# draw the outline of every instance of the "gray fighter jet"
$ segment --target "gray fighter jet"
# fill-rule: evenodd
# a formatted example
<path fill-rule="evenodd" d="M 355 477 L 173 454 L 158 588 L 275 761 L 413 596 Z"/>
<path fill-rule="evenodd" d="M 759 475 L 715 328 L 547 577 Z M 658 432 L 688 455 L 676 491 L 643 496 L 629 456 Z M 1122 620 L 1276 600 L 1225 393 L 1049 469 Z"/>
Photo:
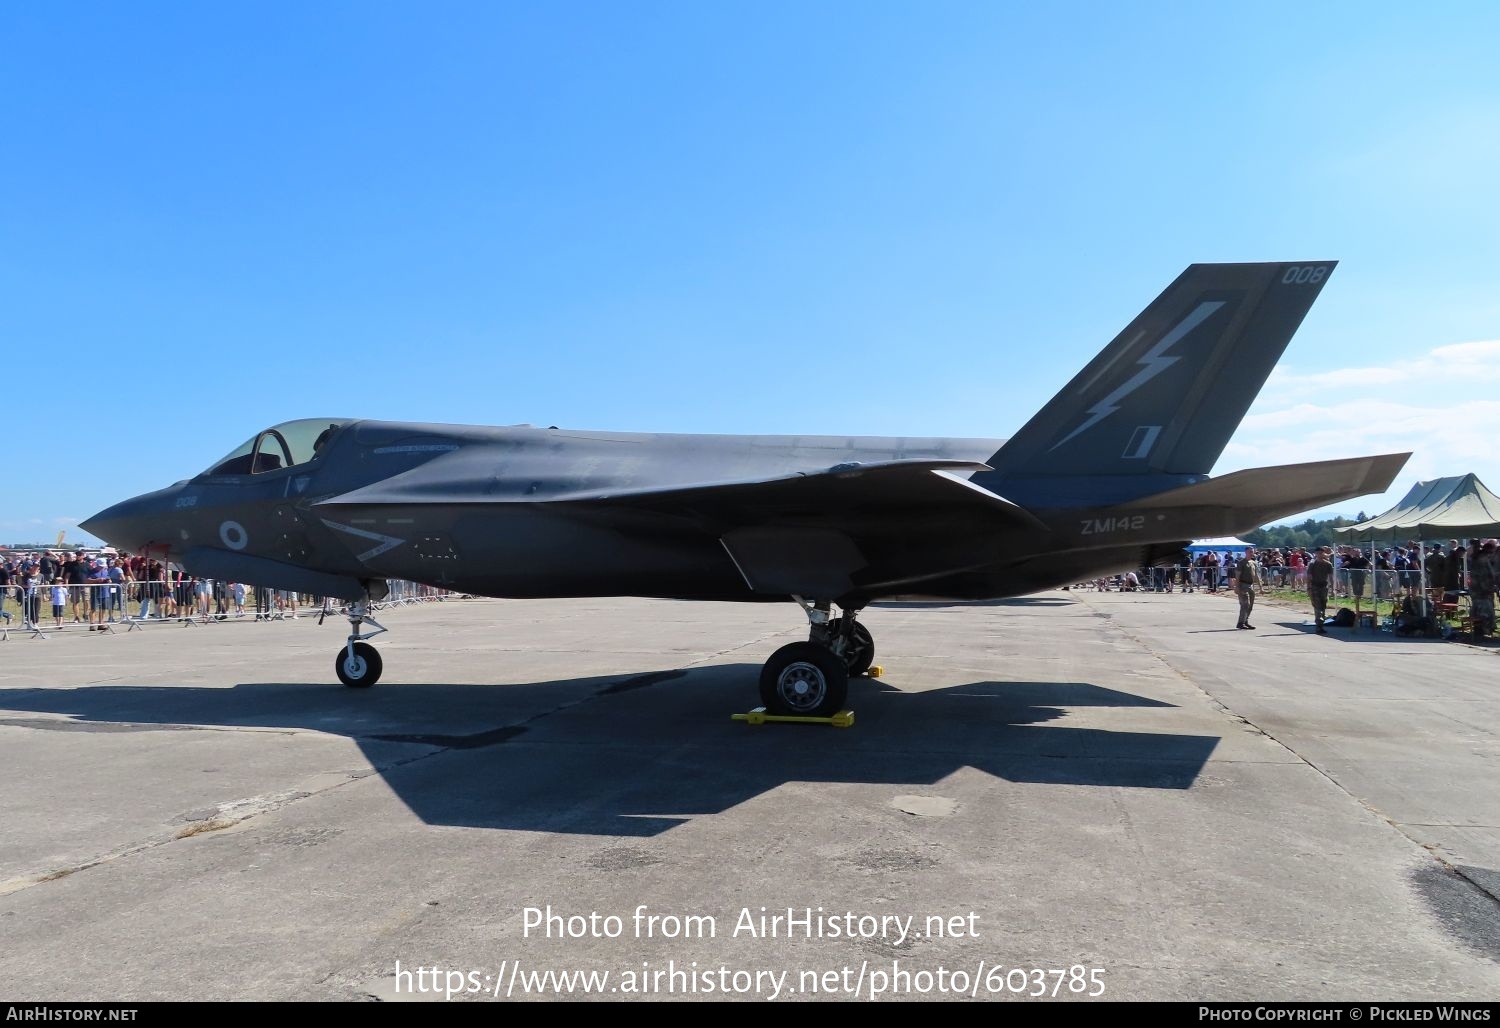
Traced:
<path fill-rule="evenodd" d="M 330 418 L 295 421 L 264 430 L 196 477 L 110 507 L 83 524 L 85 530 L 123 549 L 159 554 L 200 576 L 342 598 L 353 626 L 334 668 L 346 686 L 372 686 L 383 665 L 369 638 L 385 630 L 368 612 L 396 578 L 475 594 L 509 598 L 631 596 L 734 601 L 796 601 L 810 622 L 810 639 L 778 648 L 760 672 L 760 698 L 771 713 L 826 716 L 844 706 L 849 677 L 867 672 L 876 652 L 870 631 L 856 617 L 873 602 L 897 598 L 965 600 L 1011 597 L 1175 559 L 1191 539 L 1234 535 L 1272 520 L 1388 487 L 1410 454 L 1392 454 L 1207 475 L 1336 264 L 1323 262 L 1192 265 L 1012 438 L 991 439 L 631 434 L 525 426 L 475 427 Z"/>

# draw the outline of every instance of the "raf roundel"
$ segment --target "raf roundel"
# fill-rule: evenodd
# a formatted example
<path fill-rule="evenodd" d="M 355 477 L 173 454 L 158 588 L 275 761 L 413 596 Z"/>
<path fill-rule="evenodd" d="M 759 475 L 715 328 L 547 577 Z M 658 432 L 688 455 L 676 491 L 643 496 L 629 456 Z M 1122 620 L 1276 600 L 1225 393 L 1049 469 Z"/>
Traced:
<path fill-rule="evenodd" d="M 235 521 L 225 521 L 219 528 L 220 539 L 226 547 L 236 551 L 244 549 L 248 542 L 248 534 L 242 525 Z"/>

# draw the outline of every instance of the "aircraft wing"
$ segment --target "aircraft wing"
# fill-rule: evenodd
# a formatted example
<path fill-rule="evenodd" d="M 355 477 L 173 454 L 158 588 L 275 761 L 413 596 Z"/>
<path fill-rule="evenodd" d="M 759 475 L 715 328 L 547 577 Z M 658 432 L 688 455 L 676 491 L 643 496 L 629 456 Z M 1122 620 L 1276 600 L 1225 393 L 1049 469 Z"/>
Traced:
<path fill-rule="evenodd" d="M 960 505 L 1009 522 L 1041 529 L 1041 524 L 1019 506 L 970 482 L 960 474 L 988 470 L 988 465 L 967 460 L 915 458 L 865 463 L 849 462 L 818 471 L 798 472 L 762 478 L 657 486 L 566 489 L 526 493 L 491 492 L 478 480 L 422 474 L 409 474 L 320 500 L 316 506 L 329 508 L 441 503 L 454 504 L 583 504 L 712 518 L 733 524 L 769 519 L 843 519 L 854 513 L 892 513 Z"/>
<path fill-rule="evenodd" d="M 1041 525 L 1019 506 L 962 478 L 959 473 L 989 470 L 988 465 L 964 460 L 911 459 L 878 462 L 841 464 L 819 472 L 795 473 L 777 477 L 664 488 L 580 491 L 547 497 L 550 502 L 606 504 L 667 512 L 695 512 L 739 522 L 764 519 L 843 517 L 859 511 L 887 512 L 960 504 L 985 510 L 1003 518 Z"/>
<path fill-rule="evenodd" d="M 1048 528 L 1025 509 L 967 480 L 962 474 L 989 469 L 986 464 L 961 460 L 921 458 L 838 465 L 826 469 L 764 478 L 661 487 L 586 489 L 516 496 L 451 493 L 442 497 L 428 483 L 380 483 L 321 501 L 317 506 L 329 508 L 431 503 L 538 504 L 577 516 L 613 522 L 632 512 L 691 520 L 717 535 L 752 591 L 779 595 L 842 596 L 897 579 L 928 577 L 992 560 L 991 546 L 1014 533 L 1045 534 Z M 879 582 L 867 578 L 873 562 L 885 569 Z"/>

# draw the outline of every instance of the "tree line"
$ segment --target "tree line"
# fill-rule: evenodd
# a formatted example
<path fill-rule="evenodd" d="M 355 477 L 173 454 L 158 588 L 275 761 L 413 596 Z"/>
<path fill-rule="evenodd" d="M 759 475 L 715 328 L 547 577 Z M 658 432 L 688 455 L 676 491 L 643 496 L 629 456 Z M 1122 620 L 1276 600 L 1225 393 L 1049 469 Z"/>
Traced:
<path fill-rule="evenodd" d="M 1352 519 L 1339 516 L 1321 520 L 1310 518 L 1296 524 L 1271 525 L 1240 535 L 1242 539 L 1258 548 L 1269 547 L 1304 547 L 1311 548 L 1323 545 L 1335 546 L 1348 543 L 1348 539 L 1334 534 L 1333 529 L 1350 526 L 1369 519 L 1362 510 Z"/>

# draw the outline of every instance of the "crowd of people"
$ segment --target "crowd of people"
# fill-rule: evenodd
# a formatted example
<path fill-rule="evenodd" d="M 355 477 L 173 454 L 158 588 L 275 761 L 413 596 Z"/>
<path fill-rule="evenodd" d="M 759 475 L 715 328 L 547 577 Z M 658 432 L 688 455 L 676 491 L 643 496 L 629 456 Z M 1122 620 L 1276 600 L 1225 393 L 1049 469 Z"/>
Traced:
<path fill-rule="evenodd" d="M 0 555 L 0 618 L 10 622 L 9 600 L 15 602 L 23 621 L 37 627 L 51 621 L 52 625 L 83 624 L 91 631 L 106 631 L 108 625 L 128 617 L 174 619 L 183 616 L 214 617 L 245 616 L 247 598 L 256 617 L 264 618 L 274 613 L 295 616 L 299 599 L 294 593 L 261 589 L 241 583 L 215 581 L 194 577 L 157 560 L 120 553 L 90 553 L 81 549 L 66 554 L 48 550 Z"/>
<path fill-rule="evenodd" d="M 1176 565 L 1144 568 L 1092 584 L 1097 588 L 1162 592 L 1242 592 L 1241 569 L 1248 560 L 1254 565 L 1255 588 L 1305 591 L 1313 596 L 1323 574 L 1312 567 L 1321 557 L 1329 564 L 1326 580 L 1327 599 L 1348 599 L 1357 619 L 1366 599 L 1391 601 L 1394 606 L 1420 617 L 1423 611 L 1455 611 L 1465 599 L 1473 637 L 1489 637 L 1495 634 L 1495 595 L 1500 583 L 1500 540 L 1474 538 L 1466 545 L 1455 539 L 1422 547 L 1415 541 L 1371 551 L 1355 545 L 1271 548 L 1185 554 Z M 1321 611 L 1317 619 L 1320 631 L 1324 625 Z"/>
<path fill-rule="evenodd" d="M 323 610 L 327 598 L 246 584 L 197 577 L 161 561 L 138 555 L 77 549 L 70 553 L 45 550 L 0 553 L 0 623 L 9 626 L 17 616 L 29 627 L 83 625 L 91 631 L 108 631 L 112 624 L 126 620 L 224 619 L 249 616 L 256 620 L 296 618 L 300 609 Z M 405 583 L 392 583 L 393 593 L 438 591 Z"/>

